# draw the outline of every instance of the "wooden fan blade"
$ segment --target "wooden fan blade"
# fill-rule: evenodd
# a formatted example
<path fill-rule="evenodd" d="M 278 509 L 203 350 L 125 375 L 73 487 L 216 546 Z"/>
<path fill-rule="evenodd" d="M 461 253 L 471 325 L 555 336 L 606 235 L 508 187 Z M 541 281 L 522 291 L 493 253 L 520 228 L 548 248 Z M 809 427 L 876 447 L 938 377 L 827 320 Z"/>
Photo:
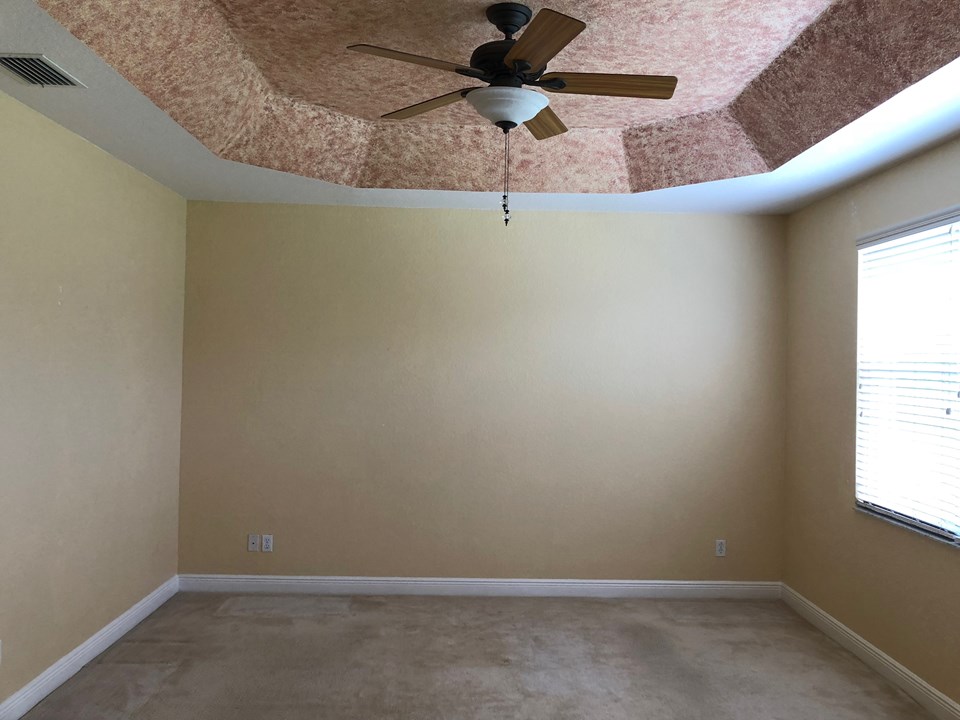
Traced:
<path fill-rule="evenodd" d="M 381 116 L 383 119 L 400 120 L 415 116 L 462 100 L 469 92 L 478 88 L 472 87 L 459 90 L 427 100 Z"/>
<path fill-rule="evenodd" d="M 548 105 L 542 110 L 532 119 L 524 123 L 533 136 L 538 140 L 542 140 L 567 132 L 567 128 Z"/>
<path fill-rule="evenodd" d="M 675 76 L 660 76 L 557 72 L 544 74 L 540 79 L 543 89 L 552 92 L 658 99 L 669 99 L 673 96 L 678 80 Z M 545 84 L 553 80 L 562 80 L 567 84 L 561 89 L 552 88 Z"/>
<path fill-rule="evenodd" d="M 504 58 L 504 62 L 508 68 L 513 68 L 516 61 L 526 61 L 534 71 L 541 69 L 581 32 L 585 29 L 586 25 L 581 21 L 549 9 L 544 8 L 539 11 L 530 24 Z"/>
<path fill-rule="evenodd" d="M 463 70 L 470 71 L 469 67 L 449 62 L 402 52 L 370 45 L 359 44 L 350 46 L 346 49 L 367 54 L 425 66 L 452 72 Z"/>

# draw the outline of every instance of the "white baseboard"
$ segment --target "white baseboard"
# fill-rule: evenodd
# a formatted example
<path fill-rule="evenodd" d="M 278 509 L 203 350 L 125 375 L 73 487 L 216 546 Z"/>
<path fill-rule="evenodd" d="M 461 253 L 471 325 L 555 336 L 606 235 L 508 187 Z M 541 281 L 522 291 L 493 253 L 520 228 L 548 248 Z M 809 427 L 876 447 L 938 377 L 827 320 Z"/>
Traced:
<path fill-rule="evenodd" d="M 548 597 L 736 599 L 772 600 L 780 598 L 780 582 L 586 580 L 449 578 L 230 575 L 209 574 L 181 574 L 179 588 L 183 591 L 212 592 L 233 592 L 302 593 L 340 595 L 414 595 Z"/>
<path fill-rule="evenodd" d="M 867 665 L 912 697 L 915 701 L 931 713 L 939 720 L 960 720 L 960 705 L 935 688 L 908 669 L 787 585 L 783 583 L 782 598 L 794 611 L 843 647 L 851 652 Z"/>
<path fill-rule="evenodd" d="M 407 595 L 702 599 L 770 600 L 781 598 L 801 616 L 912 697 L 939 720 L 960 720 L 960 705 L 939 691 L 791 588 L 778 582 L 578 580 L 289 576 L 187 574 L 173 577 L 0 704 L 0 720 L 18 720 L 45 697 L 153 612 L 178 591 L 209 592 L 243 592 L 381 595 Z"/>
<path fill-rule="evenodd" d="M 179 586 L 178 577 L 174 576 L 76 648 L 60 659 L 18 691 L 0 703 L 0 720 L 18 720 L 48 695 L 78 672 L 81 668 L 103 652 L 178 592 Z"/>

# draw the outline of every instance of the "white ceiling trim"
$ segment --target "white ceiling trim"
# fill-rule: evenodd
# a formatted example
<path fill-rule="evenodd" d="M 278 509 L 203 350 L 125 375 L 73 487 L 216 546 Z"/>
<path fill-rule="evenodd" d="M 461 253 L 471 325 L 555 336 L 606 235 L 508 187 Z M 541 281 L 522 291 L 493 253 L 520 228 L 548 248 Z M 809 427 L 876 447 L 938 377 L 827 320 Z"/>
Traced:
<path fill-rule="evenodd" d="M 28 86 L 0 70 L 0 89 L 186 197 L 195 200 L 427 208 L 499 209 L 499 193 L 351 188 L 217 158 L 89 49 L 39 8 L 32 0 L 5 0 L 0 8 L 0 52 L 41 52 L 83 82 L 88 88 L 40 88 Z M 771 213 L 790 212 L 839 187 L 954 136 L 960 134 L 960 58 L 829 137 L 771 173 L 682 187 L 625 195 L 514 193 L 511 198 L 512 210 L 554 210 L 668 212 Z"/>

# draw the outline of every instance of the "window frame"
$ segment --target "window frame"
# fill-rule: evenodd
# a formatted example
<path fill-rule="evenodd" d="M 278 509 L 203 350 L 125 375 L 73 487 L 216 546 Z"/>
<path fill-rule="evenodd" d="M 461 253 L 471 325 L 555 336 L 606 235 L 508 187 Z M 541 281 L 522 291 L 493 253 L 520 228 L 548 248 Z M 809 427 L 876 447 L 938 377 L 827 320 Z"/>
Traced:
<path fill-rule="evenodd" d="M 960 222 L 960 204 L 947 209 L 875 231 L 860 237 L 856 240 L 855 247 L 857 254 L 857 290 L 859 299 L 860 269 L 860 251 L 873 246 L 901 239 L 916 234 Z M 955 548 L 960 548 L 960 536 L 940 527 L 870 502 L 862 500 L 857 496 L 857 483 L 854 477 L 854 503 L 857 511 L 919 534 Z M 857 307 L 856 338 L 857 351 L 855 385 L 859 382 L 860 370 L 859 348 L 860 342 L 859 303 Z M 857 450 L 856 421 L 854 427 L 854 454 Z M 855 403 L 859 408 L 859 397 Z"/>

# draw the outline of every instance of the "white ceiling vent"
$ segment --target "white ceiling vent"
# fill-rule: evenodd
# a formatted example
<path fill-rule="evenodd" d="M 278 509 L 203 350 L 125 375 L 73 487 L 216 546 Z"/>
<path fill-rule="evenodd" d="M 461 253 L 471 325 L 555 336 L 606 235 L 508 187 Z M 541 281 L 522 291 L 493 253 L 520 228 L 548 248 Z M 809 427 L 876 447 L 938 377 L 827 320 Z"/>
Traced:
<path fill-rule="evenodd" d="M 24 83 L 39 86 L 66 86 L 87 87 L 41 54 L 5 53 L 0 52 L 0 66 L 14 75 Z"/>

